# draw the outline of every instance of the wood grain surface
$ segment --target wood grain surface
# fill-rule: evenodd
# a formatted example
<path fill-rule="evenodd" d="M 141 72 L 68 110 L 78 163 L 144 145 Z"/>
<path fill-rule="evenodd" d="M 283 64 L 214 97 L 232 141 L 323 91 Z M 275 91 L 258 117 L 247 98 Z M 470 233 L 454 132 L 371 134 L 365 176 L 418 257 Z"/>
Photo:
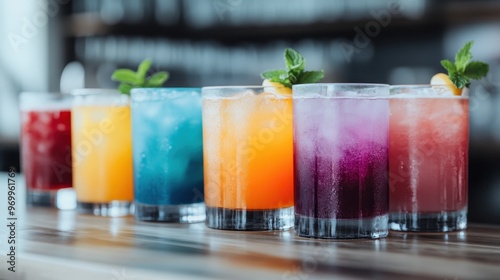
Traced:
<path fill-rule="evenodd" d="M 423 234 L 391 232 L 388 238 L 377 240 L 347 240 L 337 241 L 308 239 L 295 236 L 292 231 L 256 232 L 225 231 L 208 229 L 203 223 L 187 225 L 143 222 L 135 221 L 133 217 L 109 218 L 78 214 L 74 211 L 58 211 L 54 209 L 30 208 L 19 210 L 17 230 L 17 264 L 15 273 L 6 271 L 7 237 L 6 226 L 2 226 L 0 232 L 0 279 L 28 279 L 45 280 L 52 279 L 131 280 L 156 279 L 368 279 L 500 279 L 500 226 L 471 225 L 466 231 L 443 234 Z M 0 207 L 1 226 L 6 223 L 5 196 L 2 192 Z M 0 189 L 4 192 L 6 184 L 3 175 L 0 179 Z M 23 199 L 21 195 L 16 199 Z"/>

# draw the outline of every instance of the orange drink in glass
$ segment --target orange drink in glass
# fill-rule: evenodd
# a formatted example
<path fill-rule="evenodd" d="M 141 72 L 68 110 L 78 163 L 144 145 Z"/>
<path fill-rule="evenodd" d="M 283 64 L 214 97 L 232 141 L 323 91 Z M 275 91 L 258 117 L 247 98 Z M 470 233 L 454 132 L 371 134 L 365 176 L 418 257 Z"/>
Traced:
<path fill-rule="evenodd" d="M 74 101 L 72 115 L 72 133 L 73 185 L 77 195 L 78 208 L 81 212 L 107 216 L 122 216 L 130 214 L 133 197 L 131 126 L 129 97 L 112 90 L 88 89 L 74 91 Z"/>
<path fill-rule="evenodd" d="M 205 200 L 207 211 L 207 226 L 211 228 L 235 230 L 268 230 L 287 229 L 293 226 L 293 149 L 292 126 L 292 103 L 291 94 L 282 94 L 276 87 L 206 87 L 202 89 L 203 101 L 203 129 Z"/>

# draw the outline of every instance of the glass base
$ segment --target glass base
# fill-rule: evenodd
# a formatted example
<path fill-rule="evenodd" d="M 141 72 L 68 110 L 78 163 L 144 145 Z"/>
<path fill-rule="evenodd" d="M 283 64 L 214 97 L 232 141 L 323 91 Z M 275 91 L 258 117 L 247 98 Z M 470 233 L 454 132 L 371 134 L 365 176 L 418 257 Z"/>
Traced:
<path fill-rule="evenodd" d="M 402 231 L 429 232 L 445 232 L 463 230 L 467 228 L 467 208 L 463 208 L 465 209 L 453 212 L 425 213 L 391 213 L 389 220 L 389 227 L 391 230 Z"/>
<path fill-rule="evenodd" d="M 136 219 L 144 221 L 161 222 L 190 223 L 202 222 L 205 221 L 206 215 L 205 203 L 199 203 L 176 205 L 153 205 L 140 203 L 136 201 L 134 202 L 135 208 L 135 212 L 134 214 Z"/>
<path fill-rule="evenodd" d="M 46 191 L 32 190 L 27 189 L 26 199 L 27 197 L 27 203 L 29 206 L 46 207 L 53 207 L 62 210 L 71 210 L 75 209 L 77 205 L 76 198 L 76 194 L 73 188 L 65 188 L 63 189 Z"/>
<path fill-rule="evenodd" d="M 306 237 L 328 239 L 343 239 L 366 238 L 382 238 L 388 236 L 388 229 L 387 225 L 388 221 L 388 214 L 371 218 L 357 219 L 337 219 L 315 218 L 303 216 L 296 214 L 295 217 L 295 224 L 294 229 L 296 234 L 300 236 Z"/>
<path fill-rule="evenodd" d="M 285 230 L 290 229 L 293 225 L 294 206 L 286 208 L 265 210 L 247 210 L 231 209 L 211 207 L 207 207 L 207 218 L 206 223 L 207 227 L 215 229 L 232 230 L 262 231 L 269 230 Z"/>
<path fill-rule="evenodd" d="M 112 201 L 108 203 L 93 203 L 79 202 L 78 200 L 77 205 L 78 212 L 85 214 L 92 214 L 98 216 L 102 216 L 117 217 L 126 216 L 132 214 L 133 210 L 133 206 L 132 202 L 128 201 Z"/>

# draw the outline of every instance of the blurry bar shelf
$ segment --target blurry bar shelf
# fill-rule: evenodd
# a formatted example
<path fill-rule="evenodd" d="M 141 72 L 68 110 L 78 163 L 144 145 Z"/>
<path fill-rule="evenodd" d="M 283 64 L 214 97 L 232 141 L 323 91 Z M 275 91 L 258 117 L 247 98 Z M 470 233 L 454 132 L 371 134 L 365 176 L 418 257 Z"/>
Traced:
<path fill-rule="evenodd" d="M 255 23 L 240 25 L 229 24 L 221 20 L 216 24 L 200 27 L 190 25 L 186 20 L 168 25 L 163 25 L 153 21 L 145 21 L 138 24 L 123 22 L 112 24 L 102 21 L 100 14 L 96 12 L 75 13 L 66 18 L 67 36 L 78 37 L 108 35 L 119 35 L 150 37 L 185 38 L 200 40 L 208 39 L 231 42 L 245 40 L 274 40 L 278 38 L 297 39 L 307 37 L 311 38 L 329 36 L 350 36 L 355 33 L 353 27 L 357 26 L 362 29 L 371 21 L 376 20 L 371 13 L 355 18 L 335 18 L 331 20 L 321 20 L 303 23 L 297 23 L 292 21 L 288 23 L 272 23 L 265 25 Z M 392 14 L 388 25 L 383 28 L 383 32 L 410 32 L 424 29 L 432 32 L 450 24 L 456 24 L 493 21 L 497 20 L 500 13 L 500 2 L 487 2 L 481 1 L 480 5 L 470 2 L 453 2 L 449 1 L 444 4 L 436 4 L 429 6 L 421 16 L 409 17 L 402 14 Z"/>
<path fill-rule="evenodd" d="M 137 222 L 133 217 L 109 218 L 80 215 L 74 212 L 35 208 L 18 209 L 17 248 L 18 273 L 26 280 L 67 279 L 70 274 L 72 280 L 87 279 L 97 280 L 184 279 L 364 279 L 497 279 L 500 274 L 500 226 L 471 225 L 467 231 L 442 234 L 424 234 L 391 232 L 388 238 L 377 240 L 322 240 L 308 239 L 295 236 L 292 231 L 254 232 L 223 231 L 208 229 L 203 223 L 189 225 Z M 15 279 L 4 270 L 0 270 L 0 279 Z M 0 173 L 0 181 L 7 182 L 5 173 Z M 1 254 L 0 261 L 6 263 L 6 254 Z M 17 196 L 18 202 L 22 201 L 22 193 Z M 19 179 L 18 189 L 22 190 L 22 183 Z M 1 210 L 0 219 L 6 210 Z"/>
<path fill-rule="evenodd" d="M 467 2 L 462 2 L 451 5 L 445 5 L 445 11 L 444 13 L 446 22 L 452 24 L 456 24 L 476 22 L 483 22 L 498 21 L 500 13 L 500 1 L 469 1 Z M 452 4 L 454 2 L 448 1 Z"/>
<path fill-rule="evenodd" d="M 68 17 L 66 35 L 72 37 L 81 37 L 111 35 L 122 36 L 163 37 L 172 39 L 185 38 L 192 40 L 212 40 L 232 42 L 243 41 L 265 41 L 283 38 L 289 39 L 318 38 L 337 36 L 353 36 L 356 32 L 353 27 L 358 26 L 363 30 L 367 23 L 374 20 L 372 18 L 349 20 L 343 20 L 329 22 L 302 24 L 279 25 L 279 24 L 267 26 L 253 25 L 237 26 L 219 25 L 211 27 L 201 28 L 192 27 L 182 24 L 167 26 L 147 22 L 139 24 L 122 23 L 110 25 L 102 21 L 98 14 L 86 13 L 84 14 L 74 14 Z M 433 31 L 437 28 L 443 26 L 444 21 L 443 17 L 436 14 L 429 14 L 420 19 L 412 19 L 401 17 L 394 17 L 388 25 L 381 32 L 405 32 L 416 31 L 426 28 Z"/>

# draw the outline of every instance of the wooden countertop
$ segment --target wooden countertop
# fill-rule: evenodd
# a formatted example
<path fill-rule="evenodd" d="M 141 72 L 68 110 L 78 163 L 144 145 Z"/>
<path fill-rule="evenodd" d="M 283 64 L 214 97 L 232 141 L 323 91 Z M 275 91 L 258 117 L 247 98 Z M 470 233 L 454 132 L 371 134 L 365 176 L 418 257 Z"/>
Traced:
<path fill-rule="evenodd" d="M 344 240 L 340 241 L 308 239 L 295 236 L 292 231 L 256 232 L 238 232 L 207 229 L 202 223 L 189 225 L 150 223 L 135 221 L 133 217 L 109 218 L 78 214 L 74 211 L 61 211 L 39 208 L 19 209 L 17 214 L 16 255 L 16 273 L 7 271 L 7 235 L 6 190 L 7 180 L 5 175 L 0 175 L 0 226 L 0 279 L 31 279 L 42 280 L 63 279 L 120 280 L 163 279 L 361 279 L 369 278 L 384 279 L 500 279 L 500 226 L 471 225 L 467 231 L 444 234 L 418 234 L 391 232 L 388 238 L 377 240 Z M 23 199 L 22 194 L 16 197 L 19 204 Z"/>

